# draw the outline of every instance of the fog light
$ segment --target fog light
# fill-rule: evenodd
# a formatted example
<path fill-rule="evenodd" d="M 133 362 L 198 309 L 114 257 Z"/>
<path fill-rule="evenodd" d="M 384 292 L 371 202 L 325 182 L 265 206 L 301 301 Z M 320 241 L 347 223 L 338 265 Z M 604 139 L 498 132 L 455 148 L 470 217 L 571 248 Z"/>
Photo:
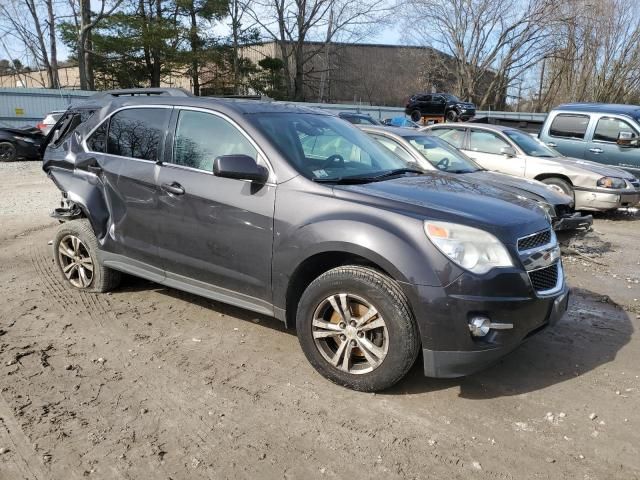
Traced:
<path fill-rule="evenodd" d="M 481 337 L 486 335 L 489 333 L 490 329 L 491 322 L 489 318 L 483 317 L 474 317 L 470 320 L 469 324 L 469 328 L 472 336 Z"/>

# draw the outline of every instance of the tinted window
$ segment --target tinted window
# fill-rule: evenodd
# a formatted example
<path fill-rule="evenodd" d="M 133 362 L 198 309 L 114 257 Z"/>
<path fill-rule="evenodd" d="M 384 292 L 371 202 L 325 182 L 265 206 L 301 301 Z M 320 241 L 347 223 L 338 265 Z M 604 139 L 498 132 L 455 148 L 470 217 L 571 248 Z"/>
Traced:
<path fill-rule="evenodd" d="M 141 159 L 156 161 L 168 122 L 170 110 L 162 108 L 128 109 L 120 111 L 111 117 L 108 134 L 107 151 L 110 154 Z"/>
<path fill-rule="evenodd" d="M 257 151 L 245 136 L 234 126 L 224 119 L 215 115 L 202 112 L 188 111 L 180 111 L 177 124 L 175 137 L 172 163 L 211 172 L 215 158 L 219 156 L 235 154 L 245 154 L 257 160 Z"/>
<path fill-rule="evenodd" d="M 450 144 L 457 148 L 463 148 L 465 132 L 463 129 L 438 128 L 431 130 L 432 134 L 441 138 L 446 141 Z"/>
<path fill-rule="evenodd" d="M 105 153 L 106 151 L 107 135 L 108 125 L 108 121 L 104 122 L 98 127 L 87 141 L 87 145 L 90 151 Z"/>
<path fill-rule="evenodd" d="M 493 154 L 500 154 L 502 148 L 511 146 L 507 142 L 492 132 L 477 130 L 471 130 L 470 139 L 470 150 L 478 152 Z"/>
<path fill-rule="evenodd" d="M 593 138 L 594 140 L 608 142 L 616 143 L 619 135 L 622 132 L 629 132 L 635 137 L 637 135 L 633 128 L 625 121 L 613 118 L 603 117 L 598 121 Z"/>
<path fill-rule="evenodd" d="M 549 131 L 549 135 L 556 137 L 561 137 L 579 139 L 584 139 L 585 134 L 589 123 L 589 117 L 584 115 L 579 115 L 559 114 L 554 118 Z"/>
<path fill-rule="evenodd" d="M 419 102 L 420 101 L 428 102 L 431 101 L 432 96 L 430 95 L 423 95 L 418 98 Z"/>

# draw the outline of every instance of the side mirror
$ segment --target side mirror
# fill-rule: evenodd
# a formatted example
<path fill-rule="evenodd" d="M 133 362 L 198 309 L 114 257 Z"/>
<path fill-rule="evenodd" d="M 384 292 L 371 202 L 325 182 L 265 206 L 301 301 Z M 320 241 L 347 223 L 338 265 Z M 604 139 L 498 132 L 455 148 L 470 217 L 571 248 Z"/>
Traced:
<path fill-rule="evenodd" d="M 516 155 L 516 153 L 515 149 L 509 146 L 507 147 L 502 147 L 500 150 L 500 154 L 501 154 L 509 158 L 517 156 Z"/>
<path fill-rule="evenodd" d="M 264 183 L 268 180 L 269 174 L 267 168 L 258 164 L 255 159 L 249 156 L 241 154 L 236 154 L 232 155 L 225 155 L 215 158 L 213 166 L 213 174 L 220 177 L 243 180 L 249 180 L 258 183 Z"/>
<path fill-rule="evenodd" d="M 617 145 L 625 147 L 638 147 L 639 145 L 638 137 L 634 136 L 633 132 L 625 131 L 621 131 L 618 135 L 617 141 Z"/>

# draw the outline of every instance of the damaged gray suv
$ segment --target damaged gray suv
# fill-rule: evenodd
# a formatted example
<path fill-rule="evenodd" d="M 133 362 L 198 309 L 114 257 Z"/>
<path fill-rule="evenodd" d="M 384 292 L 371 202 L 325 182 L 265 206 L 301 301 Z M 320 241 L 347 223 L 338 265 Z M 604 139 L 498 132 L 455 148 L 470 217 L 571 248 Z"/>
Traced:
<path fill-rule="evenodd" d="M 277 318 L 296 329 L 303 352 L 316 370 L 334 382 L 357 390 L 374 391 L 390 387 L 407 373 L 422 350 L 425 375 L 438 378 L 468 375 L 498 360 L 528 337 L 557 321 L 567 308 L 568 296 L 557 239 L 539 205 L 503 190 L 444 173 L 415 170 L 359 130 L 337 117 L 300 106 L 245 100 L 195 98 L 179 91 L 147 89 L 107 92 L 69 110 L 49 133 L 43 168 L 61 191 L 64 203 L 52 214 L 62 221 L 53 243 L 53 254 L 63 280 L 78 289 L 101 293 L 117 286 L 122 272 Z"/>

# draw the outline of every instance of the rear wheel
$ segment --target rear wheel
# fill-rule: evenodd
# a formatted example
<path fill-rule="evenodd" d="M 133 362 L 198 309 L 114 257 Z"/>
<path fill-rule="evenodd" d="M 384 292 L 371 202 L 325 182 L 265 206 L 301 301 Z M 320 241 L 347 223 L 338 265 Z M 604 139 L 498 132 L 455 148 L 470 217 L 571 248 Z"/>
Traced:
<path fill-rule="evenodd" d="M 116 287 L 120 280 L 121 273 L 101 265 L 98 258 L 98 243 L 92 228 L 88 220 L 83 218 L 63 223 L 58 228 L 53 244 L 55 260 L 63 279 L 74 288 L 92 292 L 106 292 Z"/>
<path fill-rule="evenodd" d="M 575 199 L 574 195 L 574 191 L 571 185 L 566 181 L 560 178 L 554 177 L 546 178 L 541 181 L 557 192 L 562 193 L 568 196 L 573 200 Z"/>
<path fill-rule="evenodd" d="M 418 121 L 419 123 L 422 118 L 422 115 L 420 111 L 419 110 L 416 110 L 412 111 L 410 116 L 411 120 L 417 123 Z"/>
<path fill-rule="evenodd" d="M 354 266 L 336 268 L 325 273 L 312 282 L 302 295 L 297 312 L 297 328 L 300 344 L 308 360 L 319 373 L 335 383 L 360 391 L 376 391 L 388 388 L 404 377 L 413 364 L 418 354 L 420 345 L 417 327 L 405 295 L 392 279 L 370 268 Z"/>
<path fill-rule="evenodd" d="M 0 142 L 0 161 L 4 162 L 8 162 L 15 161 L 17 157 L 16 146 L 9 142 Z"/>

